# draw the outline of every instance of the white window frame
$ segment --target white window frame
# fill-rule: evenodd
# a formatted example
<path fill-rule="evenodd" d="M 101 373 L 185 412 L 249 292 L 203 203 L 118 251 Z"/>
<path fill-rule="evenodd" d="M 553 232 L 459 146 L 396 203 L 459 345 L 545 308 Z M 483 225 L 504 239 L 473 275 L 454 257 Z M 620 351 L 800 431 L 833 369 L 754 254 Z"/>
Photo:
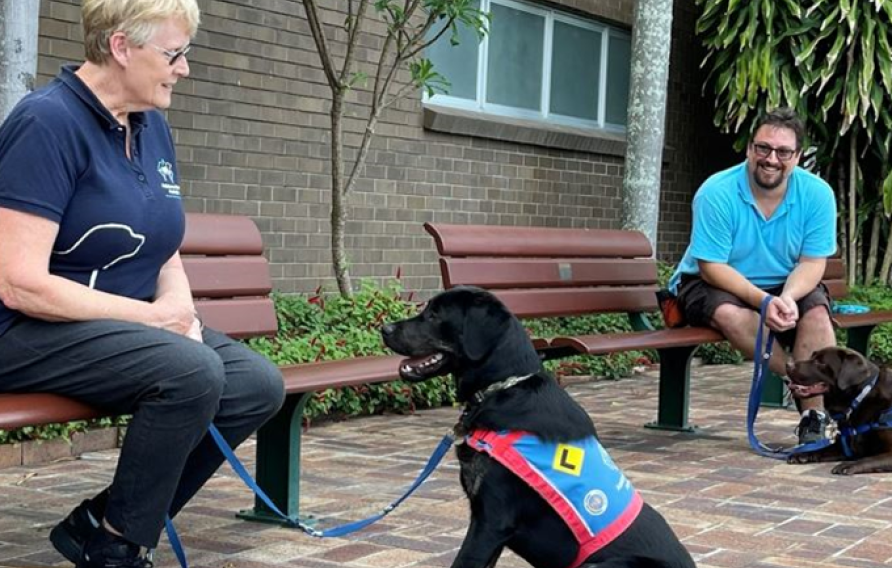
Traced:
<path fill-rule="evenodd" d="M 609 42 L 612 36 L 630 38 L 630 34 L 613 27 L 591 20 L 583 19 L 566 13 L 516 0 L 480 0 L 480 10 L 488 14 L 494 4 L 544 17 L 542 82 L 539 111 L 489 103 L 485 99 L 488 71 L 489 32 L 481 42 L 478 49 L 476 101 L 438 93 L 431 97 L 424 93 L 421 101 L 457 109 L 492 115 L 545 122 L 573 127 L 604 130 L 622 133 L 626 131 L 626 126 L 606 122 L 608 59 Z M 601 33 L 601 45 L 598 102 L 598 120 L 583 119 L 550 112 L 550 101 L 554 22 L 560 22 Z"/>

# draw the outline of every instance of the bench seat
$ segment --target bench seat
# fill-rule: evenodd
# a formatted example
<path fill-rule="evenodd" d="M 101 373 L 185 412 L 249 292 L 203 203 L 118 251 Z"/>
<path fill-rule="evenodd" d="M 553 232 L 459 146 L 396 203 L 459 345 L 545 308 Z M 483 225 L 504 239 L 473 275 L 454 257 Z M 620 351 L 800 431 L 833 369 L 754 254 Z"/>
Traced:
<path fill-rule="evenodd" d="M 315 392 L 331 388 L 341 388 L 398 379 L 399 363 L 406 358 L 400 355 L 384 355 L 380 356 L 368 356 L 342 360 L 324 361 L 283 366 L 279 367 L 283 375 L 286 393 L 291 394 Z"/>
<path fill-rule="evenodd" d="M 578 354 L 583 353 L 591 355 L 603 355 L 615 352 L 652 349 L 658 350 L 724 341 L 724 337 L 717 331 L 707 328 L 687 328 L 667 329 L 621 333 L 611 333 L 591 335 L 553 338 L 548 342 L 548 349 L 570 348 Z"/>
<path fill-rule="evenodd" d="M 113 413 L 105 412 L 78 401 L 55 394 L 0 394 L 0 429 L 9 430 L 26 426 L 41 425 L 51 423 L 63 423 L 78 420 L 87 420 L 111 415 Z"/>

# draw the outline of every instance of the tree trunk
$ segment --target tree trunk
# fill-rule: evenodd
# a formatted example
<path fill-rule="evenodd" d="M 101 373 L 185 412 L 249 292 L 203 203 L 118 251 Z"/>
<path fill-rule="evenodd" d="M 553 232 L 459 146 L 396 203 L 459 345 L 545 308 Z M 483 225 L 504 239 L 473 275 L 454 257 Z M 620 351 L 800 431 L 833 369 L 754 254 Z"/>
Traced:
<path fill-rule="evenodd" d="M 330 114 L 332 135 L 331 142 L 331 162 L 332 174 L 331 235 L 332 258 L 334 273 L 340 294 L 345 297 L 351 297 L 353 292 L 346 251 L 345 240 L 347 214 L 346 207 L 346 198 L 343 175 L 343 128 L 342 121 L 343 113 L 344 91 L 333 93 L 332 105 Z"/>
<path fill-rule="evenodd" d="M 630 90 L 628 106 L 627 139 L 622 205 L 622 228 L 642 231 L 648 238 L 656 256 L 657 244 L 657 228 L 659 217 L 661 172 L 663 150 L 667 84 L 672 26 L 673 0 L 638 0 L 635 9 L 631 55 Z"/>
<path fill-rule="evenodd" d="M 854 126 L 850 132 L 849 157 L 848 202 L 848 237 L 847 250 L 848 254 L 846 262 L 847 266 L 847 283 L 849 287 L 855 286 L 858 260 L 857 247 L 858 236 L 857 225 L 857 184 L 859 172 L 857 160 L 857 131 Z"/>
<path fill-rule="evenodd" d="M 864 280 L 865 285 L 871 285 L 877 276 L 876 271 L 879 253 L 879 244 L 881 233 L 883 211 L 882 210 L 883 205 L 881 200 L 874 209 L 871 216 L 871 231 L 868 255 L 864 272 Z M 880 193 L 882 192 L 882 188 L 880 188 Z"/>
<path fill-rule="evenodd" d="M 892 230 L 890 230 L 887 239 L 882 264 L 878 278 L 879 282 L 892 286 Z"/>
<path fill-rule="evenodd" d="M 5 1 L 0 2 L 0 121 L 4 120 L 18 101 L 34 88 L 37 69 L 37 54 L 39 11 L 39 0 L 21 0 Z"/>

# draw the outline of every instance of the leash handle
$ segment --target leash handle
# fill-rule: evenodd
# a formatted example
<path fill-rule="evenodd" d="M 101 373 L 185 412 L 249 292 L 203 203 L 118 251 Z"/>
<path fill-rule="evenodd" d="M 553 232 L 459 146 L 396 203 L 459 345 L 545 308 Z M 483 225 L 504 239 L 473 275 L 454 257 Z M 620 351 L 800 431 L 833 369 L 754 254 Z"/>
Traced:
<path fill-rule="evenodd" d="M 754 370 L 752 384 L 748 402 L 747 421 L 747 432 L 749 444 L 754 451 L 760 455 L 774 459 L 785 460 L 791 455 L 815 451 L 830 446 L 833 441 L 825 439 L 796 446 L 788 449 L 770 447 L 759 441 L 755 433 L 755 422 L 759 411 L 765 377 L 769 371 L 769 363 L 773 349 L 775 337 L 774 332 L 769 329 L 767 340 L 763 341 L 763 335 L 768 307 L 775 296 L 767 295 L 760 304 L 760 318 L 756 336 L 754 359 Z"/>

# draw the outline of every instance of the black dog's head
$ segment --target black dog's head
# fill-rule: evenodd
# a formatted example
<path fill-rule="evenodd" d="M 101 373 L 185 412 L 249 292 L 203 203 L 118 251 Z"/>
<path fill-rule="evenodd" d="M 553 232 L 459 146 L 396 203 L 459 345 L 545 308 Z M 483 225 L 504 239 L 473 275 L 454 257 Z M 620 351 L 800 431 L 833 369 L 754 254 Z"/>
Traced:
<path fill-rule="evenodd" d="M 463 381 L 481 381 L 496 382 L 514 375 L 539 372 L 541 363 L 522 325 L 494 295 L 476 287 L 457 287 L 433 297 L 416 317 L 384 325 L 381 332 L 385 343 L 391 350 L 410 357 L 401 364 L 400 375 L 407 380 L 418 381 L 452 372 Z"/>
<path fill-rule="evenodd" d="M 869 380 L 876 376 L 879 368 L 855 350 L 832 346 L 815 351 L 811 358 L 788 365 L 789 387 L 793 395 L 799 398 L 806 398 L 823 394 L 825 405 L 830 412 L 844 412 Z"/>

